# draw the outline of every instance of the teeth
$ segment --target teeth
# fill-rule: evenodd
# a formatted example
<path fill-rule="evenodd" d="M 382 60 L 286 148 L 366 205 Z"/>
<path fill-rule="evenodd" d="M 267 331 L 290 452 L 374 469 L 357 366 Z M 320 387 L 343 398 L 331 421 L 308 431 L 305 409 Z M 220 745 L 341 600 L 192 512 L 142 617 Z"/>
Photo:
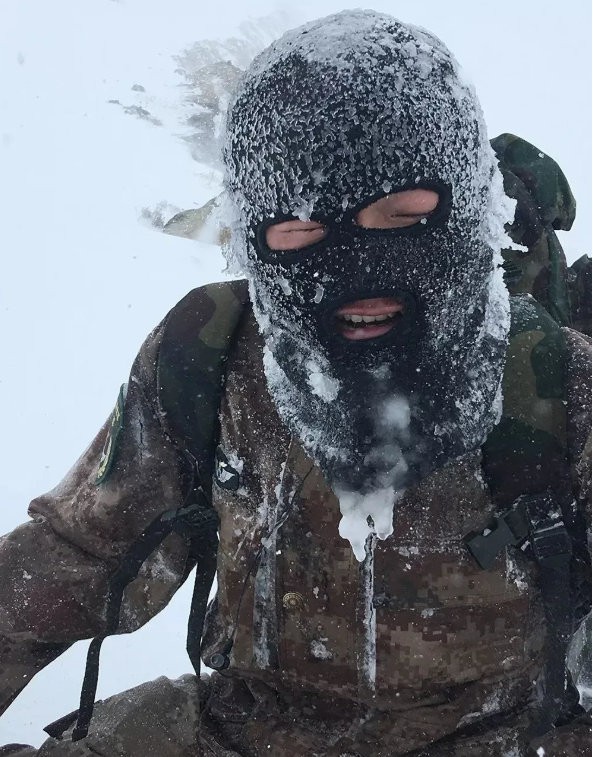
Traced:
<path fill-rule="evenodd" d="M 383 322 L 394 318 L 394 315 L 360 316 L 362 315 L 349 314 L 343 315 L 340 317 L 347 322 L 359 324 L 360 323 L 366 323 Z"/>

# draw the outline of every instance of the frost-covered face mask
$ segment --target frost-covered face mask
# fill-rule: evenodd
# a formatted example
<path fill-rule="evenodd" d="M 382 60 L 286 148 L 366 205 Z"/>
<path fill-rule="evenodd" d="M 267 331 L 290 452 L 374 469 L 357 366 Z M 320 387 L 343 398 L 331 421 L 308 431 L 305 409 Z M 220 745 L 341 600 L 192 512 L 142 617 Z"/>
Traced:
<path fill-rule="evenodd" d="M 457 64 L 443 44 L 426 32 L 372 12 L 348 11 L 291 31 L 254 60 L 229 111 L 226 148 L 227 186 L 237 212 L 230 255 L 248 275 L 255 313 L 265 340 L 264 364 L 269 388 L 281 417 L 320 466 L 340 499 L 343 513 L 365 500 L 369 526 L 385 537 L 391 530 L 391 513 L 377 503 L 392 502 L 403 489 L 462 453 L 478 447 L 496 422 L 500 408 L 499 393 L 508 327 L 508 303 L 498 266 L 504 223 L 511 215 L 474 92 L 460 79 Z M 401 201 L 422 197 L 429 203 L 424 210 L 402 220 Z"/>

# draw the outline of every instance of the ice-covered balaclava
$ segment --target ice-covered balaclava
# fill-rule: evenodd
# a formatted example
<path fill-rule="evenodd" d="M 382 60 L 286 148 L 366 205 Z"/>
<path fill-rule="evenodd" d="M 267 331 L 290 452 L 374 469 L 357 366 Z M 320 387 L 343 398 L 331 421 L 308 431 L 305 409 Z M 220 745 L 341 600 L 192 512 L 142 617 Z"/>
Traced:
<path fill-rule="evenodd" d="M 346 11 L 290 31 L 253 61 L 229 110 L 225 151 L 227 189 L 236 214 L 229 254 L 249 278 L 254 309 L 265 343 L 264 366 L 269 389 L 281 417 L 319 465 L 340 500 L 343 513 L 362 508 L 371 528 L 383 537 L 391 531 L 391 505 L 403 489 L 462 453 L 478 447 L 496 422 L 500 409 L 500 386 L 508 328 L 508 302 L 498 267 L 504 223 L 511 214 L 473 89 L 461 79 L 457 63 L 442 43 L 428 32 L 370 11 Z M 364 229 L 355 221 L 358 211 L 381 197 L 414 188 L 427 188 L 439 193 L 438 207 L 424 222 L 397 229 Z M 267 226 L 293 218 L 322 222 L 327 232 L 321 241 L 297 251 L 273 251 L 266 244 Z M 399 306 L 376 338 L 348 339 L 343 329 L 368 328 L 350 317 L 349 324 L 337 313 L 350 303 L 371 300 L 395 301 Z"/>

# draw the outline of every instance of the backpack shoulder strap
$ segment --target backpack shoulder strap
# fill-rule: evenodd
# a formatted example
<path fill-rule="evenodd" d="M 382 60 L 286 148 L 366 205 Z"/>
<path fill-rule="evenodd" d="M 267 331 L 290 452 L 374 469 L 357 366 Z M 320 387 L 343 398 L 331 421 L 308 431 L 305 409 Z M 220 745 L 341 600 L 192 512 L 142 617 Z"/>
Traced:
<path fill-rule="evenodd" d="M 174 440 L 195 459 L 202 486 L 206 492 L 210 492 L 219 407 L 225 381 L 226 362 L 239 324 L 249 299 L 246 280 L 238 280 L 207 285 L 193 290 L 170 312 L 166 322 L 157 363 L 157 386 L 160 406 L 165 424 Z"/>
<path fill-rule="evenodd" d="M 567 347 L 562 330 L 542 305 L 528 295 L 511 296 L 511 327 L 503 380 L 503 408 L 501 420 L 491 433 L 482 448 L 485 474 L 498 505 L 510 506 L 520 495 L 539 493 L 548 489 L 562 495 L 567 489 L 566 375 Z"/>
<path fill-rule="evenodd" d="M 466 546 L 483 569 L 491 568 L 499 551 L 507 546 L 528 547 L 527 553 L 538 565 L 539 583 L 548 631 L 545 670 L 543 678 L 539 712 L 530 731 L 535 736 L 547 731 L 567 711 L 575 705 L 574 688 L 566 677 L 566 649 L 574 631 L 575 613 L 575 579 L 582 566 L 577 565 L 580 541 L 585 538 L 574 517 L 567 445 L 566 381 L 567 345 L 561 328 L 542 306 L 529 295 L 511 297 L 511 329 L 503 382 L 503 411 L 501 421 L 488 438 L 483 448 L 484 471 L 494 499 L 503 511 L 492 523 L 483 525 L 485 530 L 465 536 Z"/>
<path fill-rule="evenodd" d="M 196 673 L 200 676 L 200 646 L 209 593 L 216 573 L 218 539 L 217 535 L 218 519 L 211 505 L 211 491 L 220 404 L 225 384 L 227 360 L 248 301 L 248 288 L 245 279 L 206 285 L 190 292 L 170 313 L 166 322 L 157 363 L 157 386 L 160 406 L 164 421 L 173 439 L 185 455 L 191 455 L 194 480 L 189 499 L 184 506 L 172 514 L 175 530 L 181 531 L 190 539 L 192 556 L 197 566 L 187 632 L 187 652 Z"/>

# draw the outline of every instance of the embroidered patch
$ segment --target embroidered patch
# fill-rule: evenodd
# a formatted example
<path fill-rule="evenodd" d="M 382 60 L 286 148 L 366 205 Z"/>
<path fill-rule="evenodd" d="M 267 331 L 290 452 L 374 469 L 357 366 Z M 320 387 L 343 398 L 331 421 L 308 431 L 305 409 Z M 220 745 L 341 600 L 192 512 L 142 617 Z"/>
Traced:
<path fill-rule="evenodd" d="M 110 473 L 115 457 L 118 439 L 123 427 L 123 413 L 126 384 L 123 384 L 120 389 L 117 401 L 111 416 L 110 425 L 100 458 L 95 483 L 98 485 L 104 482 Z"/>
<path fill-rule="evenodd" d="M 217 484 L 223 489 L 236 492 L 239 488 L 240 484 L 240 473 L 230 465 L 229 461 L 219 445 L 216 450 L 215 463 L 214 478 Z"/>

